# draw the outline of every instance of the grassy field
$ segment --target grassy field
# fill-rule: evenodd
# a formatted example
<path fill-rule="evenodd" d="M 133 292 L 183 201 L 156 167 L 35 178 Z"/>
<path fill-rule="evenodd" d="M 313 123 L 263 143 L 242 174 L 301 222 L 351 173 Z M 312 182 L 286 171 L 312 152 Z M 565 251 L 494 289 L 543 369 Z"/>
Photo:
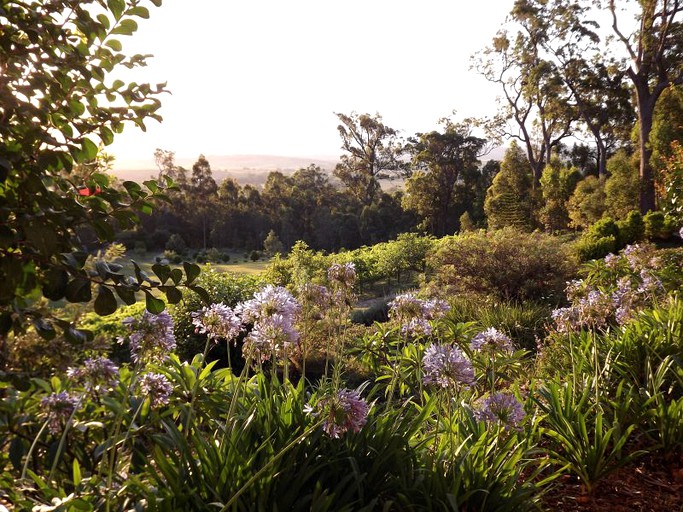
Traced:
<path fill-rule="evenodd" d="M 258 274 L 264 271 L 269 264 L 269 259 L 262 259 L 255 262 L 244 258 L 244 253 L 230 252 L 230 261 L 223 263 L 214 263 L 200 264 L 200 266 L 210 268 L 220 272 L 229 272 L 245 274 Z M 162 254 L 147 252 L 143 254 L 132 251 L 128 251 L 125 256 L 125 260 L 133 260 L 140 265 L 141 269 L 146 272 L 152 274 L 151 266 L 155 263 L 157 255 L 161 258 Z M 132 273 L 133 269 L 132 265 L 126 265 L 126 269 Z M 183 265 L 176 265 L 180 267 Z"/>

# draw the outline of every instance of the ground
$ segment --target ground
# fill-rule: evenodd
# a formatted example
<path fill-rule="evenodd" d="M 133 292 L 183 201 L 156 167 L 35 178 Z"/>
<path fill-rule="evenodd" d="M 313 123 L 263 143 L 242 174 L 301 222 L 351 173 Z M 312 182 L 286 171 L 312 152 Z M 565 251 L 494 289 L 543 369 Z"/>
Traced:
<path fill-rule="evenodd" d="M 585 495 L 579 482 L 571 477 L 566 477 L 558 482 L 544 498 L 543 502 L 545 510 L 554 511 L 594 512 L 602 511 L 617 512 L 660 512 L 683 511 L 683 458 L 672 464 L 665 464 L 657 457 L 650 456 L 622 468 L 607 476 L 594 492 L 592 496 Z"/>

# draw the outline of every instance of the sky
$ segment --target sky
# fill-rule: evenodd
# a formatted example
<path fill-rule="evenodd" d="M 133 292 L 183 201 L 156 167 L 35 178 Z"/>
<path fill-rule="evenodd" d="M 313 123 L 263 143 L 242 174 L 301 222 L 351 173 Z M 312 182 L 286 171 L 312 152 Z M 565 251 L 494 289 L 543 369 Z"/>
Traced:
<path fill-rule="evenodd" d="M 106 150 L 115 156 L 118 168 L 152 165 L 155 148 L 175 151 L 178 159 L 208 155 L 266 155 L 337 158 L 342 152 L 335 113 L 380 113 L 385 124 L 400 131 L 404 137 L 438 128 L 437 120 L 457 112 L 453 119 L 494 114 L 498 90 L 470 68 L 472 55 L 486 46 L 504 22 L 514 0 L 488 0 L 481 2 L 454 0 L 165 0 L 161 8 L 151 7 L 151 18 L 139 21 L 139 30 L 133 36 L 120 38 L 126 53 L 154 54 L 145 69 L 138 69 L 127 78 L 139 82 L 166 82 L 171 93 L 161 96 L 163 122 L 149 121 L 147 133 L 129 125 Z"/>

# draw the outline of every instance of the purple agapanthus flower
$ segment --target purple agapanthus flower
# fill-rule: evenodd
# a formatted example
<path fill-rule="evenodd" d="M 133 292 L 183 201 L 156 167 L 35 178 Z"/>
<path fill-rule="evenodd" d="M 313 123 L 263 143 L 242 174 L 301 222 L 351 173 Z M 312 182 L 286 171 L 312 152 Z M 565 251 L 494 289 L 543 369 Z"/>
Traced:
<path fill-rule="evenodd" d="M 471 362 L 463 353 L 459 348 L 453 345 L 438 345 L 434 344 L 427 348 L 423 357 L 422 362 L 424 376 L 422 381 L 427 385 L 433 385 L 445 388 L 457 387 L 461 385 L 467 387 L 475 382 L 474 370 Z"/>
<path fill-rule="evenodd" d="M 331 284 L 343 287 L 348 289 L 352 288 L 356 280 L 356 273 L 355 264 L 351 262 L 345 263 L 333 263 L 328 269 L 327 274 L 328 280 Z"/>
<path fill-rule="evenodd" d="M 424 300 L 418 298 L 414 292 L 409 292 L 395 296 L 394 300 L 389 303 L 390 308 L 389 313 L 390 318 L 398 320 L 401 324 L 401 333 L 412 336 L 423 335 L 430 335 L 433 329 L 430 321 L 442 318 L 450 308 L 446 302 L 438 299 Z"/>
<path fill-rule="evenodd" d="M 325 307 L 329 306 L 332 298 L 332 296 L 329 289 L 324 286 L 311 283 L 306 283 L 299 287 L 298 294 L 301 300 L 305 303 L 311 304 L 320 307 Z"/>
<path fill-rule="evenodd" d="M 119 368 L 109 359 L 105 357 L 87 358 L 81 367 L 67 369 L 67 376 L 83 384 L 86 388 L 91 390 L 109 388 L 117 385 L 119 378 Z"/>
<path fill-rule="evenodd" d="M 168 356 L 176 347 L 176 342 L 174 333 L 173 320 L 169 313 L 164 311 L 157 315 L 145 311 L 140 320 L 130 317 L 122 321 L 126 325 L 133 331 L 128 337 L 130 341 L 131 358 L 134 362 L 145 361 L 164 361 Z"/>
<path fill-rule="evenodd" d="M 288 290 L 282 287 L 277 287 L 268 285 L 260 291 L 254 294 L 254 298 L 248 301 L 241 303 L 236 306 L 235 311 L 241 318 L 243 323 L 255 323 L 268 317 L 274 315 L 280 315 L 293 322 L 293 320 L 300 310 L 300 305 Z"/>
<path fill-rule="evenodd" d="M 502 426 L 507 430 L 514 429 L 518 429 L 520 424 L 524 421 L 525 413 L 523 406 L 512 393 L 501 392 L 497 392 L 484 399 L 479 408 L 475 411 L 475 415 L 480 421 L 484 421 L 488 423 L 495 423 Z"/>
<path fill-rule="evenodd" d="M 348 431 L 359 432 L 366 422 L 370 407 L 368 403 L 362 398 L 359 391 L 355 390 L 341 389 L 334 395 L 330 397 L 324 398 L 318 403 L 318 407 L 322 410 L 326 418 L 323 424 L 323 429 L 331 438 L 339 438 Z"/>
<path fill-rule="evenodd" d="M 470 348 L 474 351 L 491 353 L 492 354 L 503 352 L 512 352 L 514 349 L 511 339 L 503 333 L 492 327 L 484 331 L 477 334 L 471 341 Z"/>
<path fill-rule="evenodd" d="M 41 406 L 46 411 L 48 420 L 48 429 L 52 434 L 56 434 L 60 432 L 64 424 L 72 415 L 79 403 L 79 399 L 65 391 L 57 393 L 53 393 L 41 399 Z"/>
<path fill-rule="evenodd" d="M 208 338 L 217 342 L 220 338 L 230 341 L 239 335 L 242 328 L 240 319 L 231 308 L 221 303 L 215 303 L 208 307 L 205 307 L 198 311 L 191 313 L 193 324 L 197 333 L 206 334 Z"/>
<path fill-rule="evenodd" d="M 275 314 L 258 321 L 255 325 L 252 330 L 245 339 L 243 347 L 243 352 L 245 357 L 259 360 L 263 362 L 269 360 L 273 355 L 277 358 L 284 356 L 288 353 L 289 349 L 297 343 L 299 339 L 299 334 L 289 319 L 283 315 Z"/>
<path fill-rule="evenodd" d="M 159 373 L 150 372 L 144 374 L 140 379 L 140 390 L 143 395 L 150 398 L 150 404 L 152 408 L 166 404 L 169 402 L 169 398 L 173 391 L 173 386 L 166 376 Z"/>

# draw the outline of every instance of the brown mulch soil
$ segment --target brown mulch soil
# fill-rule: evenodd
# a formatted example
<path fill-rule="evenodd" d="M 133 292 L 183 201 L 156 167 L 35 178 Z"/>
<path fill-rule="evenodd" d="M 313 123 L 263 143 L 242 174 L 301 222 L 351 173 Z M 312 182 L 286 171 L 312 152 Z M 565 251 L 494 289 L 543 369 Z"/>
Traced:
<path fill-rule="evenodd" d="M 636 463 L 623 467 L 605 477 L 590 496 L 586 495 L 582 486 L 577 479 L 568 476 L 558 480 L 551 490 L 544 496 L 543 503 L 545 510 L 552 511 L 600 512 L 604 511 L 615 512 L 676 512 L 683 511 L 683 459 L 673 464 L 664 464 L 659 457 L 651 456 L 640 460 Z"/>

